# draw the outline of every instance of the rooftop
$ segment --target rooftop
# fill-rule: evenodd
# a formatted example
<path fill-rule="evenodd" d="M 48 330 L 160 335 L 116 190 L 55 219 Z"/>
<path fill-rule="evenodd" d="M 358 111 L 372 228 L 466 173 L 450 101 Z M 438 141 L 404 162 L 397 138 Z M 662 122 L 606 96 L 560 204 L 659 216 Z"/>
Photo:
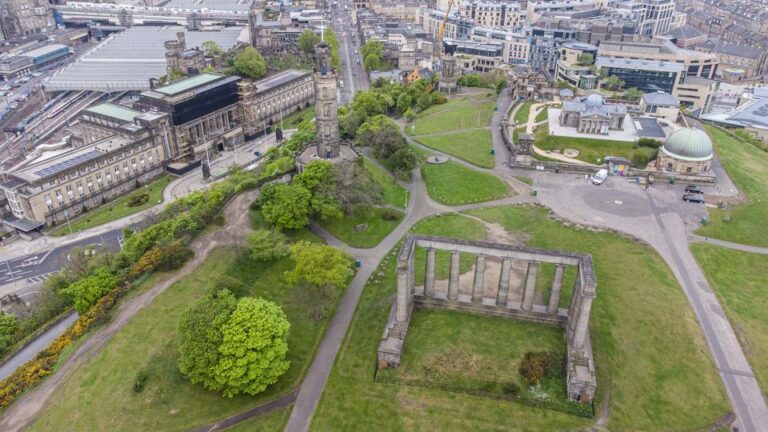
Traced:
<path fill-rule="evenodd" d="M 96 105 L 85 110 L 85 111 L 113 118 L 127 122 L 133 122 L 135 117 L 141 114 L 140 112 L 123 106 L 109 103 L 105 103 Z"/>
<path fill-rule="evenodd" d="M 647 105 L 666 106 L 672 106 L 676 107 L 679 106 L 679 102 L 676 98 L 669 94 L 664 92 L 651 92 L 643 95 L 643 99 Z"/>
<path fill-rule="evenodd" d="M 83 90 L 93 90 L 107 92 L 139 90 L 149 90 L 149 78 L 156 78 L 166 74 L 165 41 L 176 39 L 176 32 L 185 32 L 188 48 L 200 47 L 203 41 L 211 40 L 217 43 L 225 50 L 229 50 L 239 42 L 247 39 L 247 28 L 227 28 L 217 31 L 186 31 L 183 27 L 173 26 L 134 26 L 124 31 L 114 34 L 73 63 L 54 75 L 45 85 L 46 91 Z"/>
<path fill-rule="evenodd" d="M 69 49 L 67 46 L 59 44 L 50 44 L 52 45 L 47 45 L 39 48 L 28 51 L 19 55 L 33 58 L 43 56 L 62 49 Z"/>
<path fill-rule="evenodd" d="M 682 72 L 685 70 L 685 66 L 681 63 L 661 61 L 641 60 L 607 57 L 598 57 L 595 64 L 600 67 L 612 67 L 629 69 L 646 70 L 669 72 Z"/>
<path fill-rule="evenodd" d="M 256 87 L 258 92 L 267 91 L 280 86 L 310 73 L 309 71 L 289 69 L 255 82 L 254 84 Z"/>
<path fill-rule="evenodd" d="M 171 96 L 184 92 L 199 86 L 207 84 L 220 79 L 225 75 L 206 73 L 201 74 L 180 80 L 168 85 L 156 88 L 154 91 Z"/>

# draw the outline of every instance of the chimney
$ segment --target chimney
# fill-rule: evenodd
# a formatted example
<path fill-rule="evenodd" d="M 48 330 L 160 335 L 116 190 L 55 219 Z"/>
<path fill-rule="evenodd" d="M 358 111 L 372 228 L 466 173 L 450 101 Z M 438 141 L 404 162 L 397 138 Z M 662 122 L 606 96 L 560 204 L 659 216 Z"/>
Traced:
<path fill-rule="evenodd" d="M 181 48 L 181 52 L 186 51 L 186 46 L 185 33 L 183 32 L 177 32 L 177 38 L 179 41 Z"/>

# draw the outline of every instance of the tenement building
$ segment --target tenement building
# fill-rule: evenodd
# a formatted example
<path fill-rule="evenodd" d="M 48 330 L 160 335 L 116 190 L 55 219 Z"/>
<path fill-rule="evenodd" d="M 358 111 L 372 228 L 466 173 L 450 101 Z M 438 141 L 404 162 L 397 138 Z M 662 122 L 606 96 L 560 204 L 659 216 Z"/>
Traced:
<path fill-rule="evenodd" d="M 200 160 L 206 154 L 233 148 L 243 141 L 243 131 L 237 87 L 239 76 L 227 76 L 210 73 L 204 73 L 141 93 L 136 106 L 144 110 L 153 110 L 168 114 L 173 128 L 173 144 L 172 153 L 174 161 L 185 162 Z"/>
<path fill-rule="evenodd" d="M 8 39 L 16 37 L 39 33 L 46 33 L 55 29 L 55 25 L 48 0 L 3 0 L 0 4 L 0 28 L 4 39 Z"/>
<path fill-rule="evenodd" d="M 291 69 L 257 81 L 241 80 L 238 85 L 238 90 L 243 110 L 244 126 L 244 133 L 246 137 L 257 135 L 288 114 L 310 106 L 314 101 L 315 92 L 311 72 Z"/>
<path fill-rule="evenodd" d="M 138 184 L 146 183 L 163 173 L 165 163 L 168 158 L 169 120 L 167 115 L 155 112 L 142 113 L 110 104 L 102 104 L 83 111 L 80 116 L 81 123 L 90 131 L 85 133 L 90 139 L 82 146 L 68 148 L 48 156 L 44 153 L 29 158 L 9 170 L 0 186 L 10 206 L 11 214 L 5 216 L 2 221 L 5 226 L 23 233 L 34 231 L 45 225 L 56 225 L 83 212 L 101 205 L 115 197 L 135 189 Z M 103 125 L 99 135 L 95 135 L 95 125 Z M 111 134 L 103 131 L 110 130 Z"/>

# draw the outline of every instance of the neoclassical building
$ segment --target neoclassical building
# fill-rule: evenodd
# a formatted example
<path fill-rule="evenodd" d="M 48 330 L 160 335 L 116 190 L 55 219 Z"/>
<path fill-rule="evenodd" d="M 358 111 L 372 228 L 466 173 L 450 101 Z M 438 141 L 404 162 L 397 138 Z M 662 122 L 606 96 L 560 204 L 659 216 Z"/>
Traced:
<path fill-rule="evenodd" d="M 710 171 L 714 152 L 711 140 L 707 134 L 702 130 L 691 128 L 684 128 L 676 131 L 671 134 L 661 148 L 656 161 L 656 169 L 683 174 L 699 174 Z"/>
<path fill-rule="evenodd" d="M 610 130 L 624 130 L 624 120 L 627 114 L 626 107 L 621 104 L 607 104 L 600 95 L 593 94 L 580 100 L 564 101 L 559 120 L 561 126 L 575 127 L 581 133 L 607 135 Z"/>
<path fill-rule="evenodd" d="M 290 69 L 257 81 L 243 80 L 238 84 L 238 91 L 244 115 L 244 132 L 247 138 L 260 133 L 276 122 L 279 124 L 280 118 L 307 107 L 314 103 L 315 91 L 311 72 L 300 70 Z"/>

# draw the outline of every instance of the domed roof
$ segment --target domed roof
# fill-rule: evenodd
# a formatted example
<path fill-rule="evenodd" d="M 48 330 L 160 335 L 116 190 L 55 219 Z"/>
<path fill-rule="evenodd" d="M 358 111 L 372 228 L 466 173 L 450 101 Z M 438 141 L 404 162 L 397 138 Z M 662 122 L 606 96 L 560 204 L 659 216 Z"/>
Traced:
<path fill-rule="evenodd" d="M 670 156 L 677 159 L 690 162 L 707 161 L 713 158 L 713 145 L 708 135 L 702 130 L 690 128 L 683 128 L 674 132 L 668 137 L 661 150 Z"/>
<path fill-rule="evenodd" d="M 600 95 L 596 94 L 592 94 L 585 99 L 584 102 L 586 105 L 594 107 L 601 106 L 604 104 L 603 98 Z"/>

